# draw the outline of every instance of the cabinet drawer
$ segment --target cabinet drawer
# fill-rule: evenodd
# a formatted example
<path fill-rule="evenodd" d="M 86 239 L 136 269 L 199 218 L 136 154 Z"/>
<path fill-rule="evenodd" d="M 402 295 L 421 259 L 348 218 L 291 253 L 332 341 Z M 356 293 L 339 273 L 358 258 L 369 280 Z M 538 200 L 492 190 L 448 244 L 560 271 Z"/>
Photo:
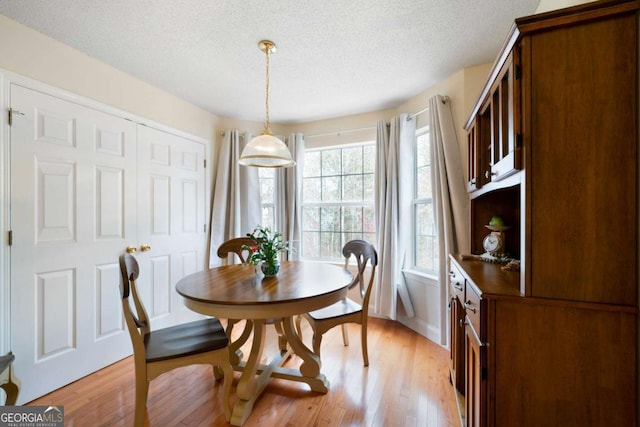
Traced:
<path fill-rule="evenodd" d="M 464 302 L 465 292 L 465 280 L 458 267 L 452 262 L 450 262 L 449 280 L 451 288 L 451 295 L 457 297 L 462 302 Z"/>
<path fill-rule="evenodd" d="M 471 321 L 473 327 L 480 338 L 482 339 L 482 332 L 480 326 L 480 310 L 481 306 L 480 304 L 481 300 L 480 297 L 473 288 L 467 282 L 465 292 L 464 306 L 466 311 L 466 314 Z"/>

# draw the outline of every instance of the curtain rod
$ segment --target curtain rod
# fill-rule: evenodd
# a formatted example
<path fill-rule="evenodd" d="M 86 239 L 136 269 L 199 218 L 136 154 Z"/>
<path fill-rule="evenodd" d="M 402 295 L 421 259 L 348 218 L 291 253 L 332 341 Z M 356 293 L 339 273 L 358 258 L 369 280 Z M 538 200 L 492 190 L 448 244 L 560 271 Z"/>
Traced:
<path fill-rule="evenodd" d="M 223 136 L 221 137 L 225 136 L 225 131 L 220 131 L 219 134 L 219 136 Z M 244 138 L 244 133 L 240 133 L 239 137 L 240 136 L 242 138 Z"/>
<path fill-rule="evenodd" d="M 425 112 L 429 111 L 429 107 L 427 107 L 414 113 L 412 113 L 407 116 L 407 120 L 410 120 L 421 114 L 425 113 Z M 449 97 L 448 96 L 444 96 L 442 100 L 442 102 L 443 104 L 449 101 Z"/>
<path fill-rule="evenodd" d="M 316 134 L 308 135 L 304 135 L 305 139 L 326 136 L 335 135 L 339 136 L 343 133 L 358 132 L 358 131 L 373 130 L 377 128 L 374 126 L 372 127 L 367 127 L 352 129 Z M 410 120 L 421 114 L 425 113 L 430 109 L 427 107 L 414 113 L 412 113 L 407 116 L 407 120 Z M 444 96 L 442 100 L 443 104 L 449 101 L 449 96 Z M 218 134 L 221 136 L 225 136 L 225 131 L 222 131 Z M 240 134 L 240 137 L 244 137 L 244 134 Z M 388 122 L 386 126 L 390 126 Z"/>
<path fill-rule="evenodd" d="M 304 135 L 305 139 L 310 138 L 325 136 L 334 135 L 340 136 L 341 133 L 357 132 L 358 131 L 373 130 L 377 128 L 375 127 L 365 127 L 361 128 L 344 130 L 334 132 L 320 133 L 322 134 Z M 222 137 L 225 136 L 225 131 L 220 131 L 218 135 Z M 244 133 L 241 133 L 240 136 L 242 138 L 244 137 Z M 387 126 L 389 126 L 389 123 L 387 123 Z"/>
<path fill-rule="evenodd" d="M 346 133 L 362 131 L 370 130 L 374 130 L 376 129 L 375 125 L 370 127 L 366 127 L 354 129 L 350 129 L 331 132 L 317 134 L 307 135 L 304 136 L 305 139 L 317 137 L 327 136 L 334 135 L 340 136 L 342 133 Z M 386 126 L 389 126 L 388 122 Z"/>

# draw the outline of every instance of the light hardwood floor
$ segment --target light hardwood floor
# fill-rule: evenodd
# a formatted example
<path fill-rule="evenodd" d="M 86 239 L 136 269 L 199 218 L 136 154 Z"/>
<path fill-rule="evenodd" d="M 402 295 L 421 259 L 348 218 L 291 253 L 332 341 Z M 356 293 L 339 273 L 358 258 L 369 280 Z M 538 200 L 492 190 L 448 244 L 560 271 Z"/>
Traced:
<path fill-rule="evenodd" d="M 389 320 L 369 318 L 369 348 L 370 366 L 366 369 L 362 363 L 358 325 L 349 325 L 350 347 L 343 346 L 340 328 L 334 328 L 324 336 L 322 347 L 322 371 L 330 381 L 330 391 L 325 395 L 309 391 L 308 385 L 276 379 L 272 380 L 256 403 L 245 427 L 296 426 L 304 427 L 311 426 L 458 426 L 459 422 L 453 389 L 449 381 L 447 351 L 400 324 Z M 134 369 L 132 356 L 125 359 L 34 401 L 29 405 L 64 405 L 65 426 L 132 426 L 134 410 Z M 147 425 L 167 427 L 172 426 L 228 426 L 222 411 L 221 382 L 214 382 L 211 368 L 202 365 L 178 369 L 163 375 L 151 382 L 147 404 Z M 310 346 L 311 335 L 308 328 L 303 328 L 304 341 Z M 268 343 L 275 343 L 275 334 L 271 326 L 268 332 Z M 294 366 L 300 362 L 295 356 L 287 362 L 287 366 Z M 264 354 L 268 355 L 272 347 L 266 346 Z M 240 373 L 235 373 L 236 382 Z"/>

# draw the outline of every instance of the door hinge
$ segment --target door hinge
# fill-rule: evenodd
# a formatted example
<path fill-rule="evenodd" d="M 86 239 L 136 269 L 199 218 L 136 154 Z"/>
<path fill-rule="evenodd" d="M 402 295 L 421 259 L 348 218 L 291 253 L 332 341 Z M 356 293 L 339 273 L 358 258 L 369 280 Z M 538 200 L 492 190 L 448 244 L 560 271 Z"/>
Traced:
<path fill-rule="evenodd" d="M 517 148 L 521 148 L 522 146 L 522 135 L 520 134 L 516 134 L 515 141 L 515 147 Z"/>
<path fill-rule="evenodd" d="M 515 80 L 519 80 L 521 77 L 521 68 L 518 64 L 517 66 L 516 64 L 514 72 L 514 76 Z"/>
<path fill-rule="evenodd" d="M 481 380 L 486 380 L 488 376 L 488 371 L 486 367 L 482 367 L 481 370 Z"/>
<path fill-rule="evenodd" d="M 206 222 L 203 226 L 203 230 L 206 234 L 207 230 L 207 226 Z"/>
<path fill-rule="evenodd" d="M 8 125 L 11 126 L 12 126 L 13 122 L 13 118 L 14 114 L 24 116 L 24 113 L 14 109 L 10 108 L 8 110 Z"/>
<path fill-rule="evenodd" d="M 203 161 L 204 167 L 205 169 L 207 167 L 207 163 L 205 158 Z"/>
<path fill-rule="evenodd" d="M 12 246 L 13 237 L 12 236 L 12 230 L 9 230 L 8 233 L 8 245 L 11 246 Z"/>

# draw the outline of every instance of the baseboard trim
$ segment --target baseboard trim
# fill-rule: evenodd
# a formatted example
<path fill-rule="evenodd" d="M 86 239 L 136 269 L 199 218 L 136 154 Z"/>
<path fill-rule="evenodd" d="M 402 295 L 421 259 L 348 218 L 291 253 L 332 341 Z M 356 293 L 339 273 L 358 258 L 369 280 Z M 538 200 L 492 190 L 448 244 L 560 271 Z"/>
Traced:
<path fill-rule="evenodd" d="M 433 342 L 443 347 L 443 348 L 447 348 L 446 346 L 442 346 L 441 341 L 441 335 L 439 329 L 433 325 L 428 324 L 426 321 L 419 319 L 415 317 L 410 318 L 402 315 L 399 315 L 397 320 L 402 324 L 408 327 Z"/>

